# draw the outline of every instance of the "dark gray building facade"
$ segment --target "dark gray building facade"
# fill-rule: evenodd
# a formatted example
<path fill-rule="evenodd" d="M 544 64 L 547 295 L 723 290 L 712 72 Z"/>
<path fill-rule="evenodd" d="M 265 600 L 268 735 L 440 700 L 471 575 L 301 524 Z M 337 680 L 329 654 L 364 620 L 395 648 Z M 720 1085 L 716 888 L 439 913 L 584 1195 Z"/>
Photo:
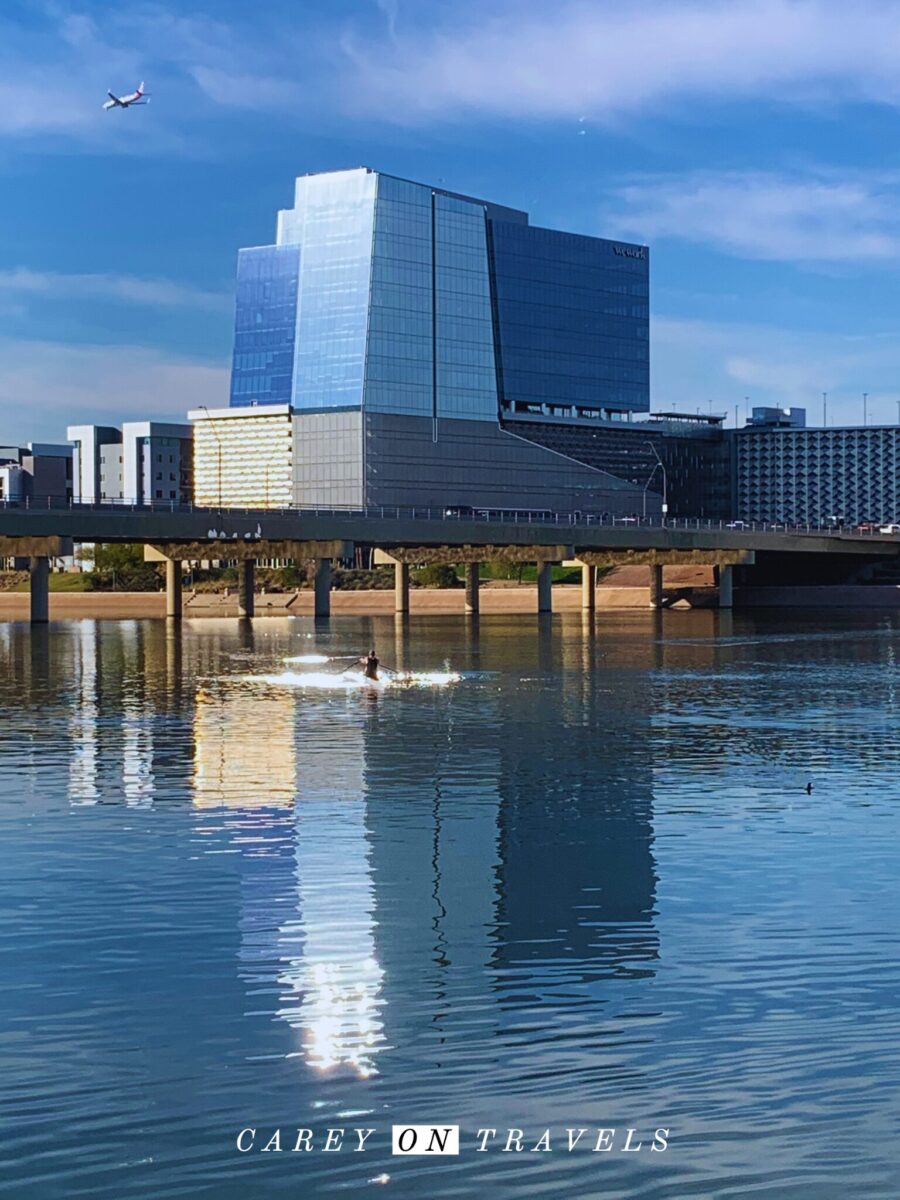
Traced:
<path fill-rule="evenodd" d="M 73 454 L 71 445 L 32 442 L 23 447 L 16 446 L 0 447 L 0 500 L 38 505 L 43 503 L 58 504 L 71 500 L 73 492 Z"/>
<path fill-rule="evenodd" d="M 883 524 L 900 522 L 900 426 L 809 428 L 754 427 L 749 425 L 733 434 L 734 457 L 735 517 L 749 521 L 852 525 L 868 522 Z"/>

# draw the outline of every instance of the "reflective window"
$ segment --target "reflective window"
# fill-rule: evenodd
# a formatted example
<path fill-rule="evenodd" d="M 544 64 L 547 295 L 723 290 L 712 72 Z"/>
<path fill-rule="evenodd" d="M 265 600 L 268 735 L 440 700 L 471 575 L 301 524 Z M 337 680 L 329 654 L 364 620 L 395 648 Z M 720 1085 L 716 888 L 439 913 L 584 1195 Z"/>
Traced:
<path fill-rule="evenodd" d="M 480 205 L 436 194 L 435 199 L 435 307 L 437 354 L 437 415 L 461 418 L 498 420 L 497 383 L 485 212 Z"/>
<path fill-rule="evenodd" d="M 431 188 L 386 176 L 379 176 L 375 216 L 365 401 L 367 410 L 431 417 L 433 411 L 432 322 L 432 201 Z"/>
<path fill-rule="evenodd" d="M 268 246 L 240 250 L 238 260 L 234 348 L 230 400 L 231 407 L 290 402 L 292 388 L 299 260 L 299 247 Z"/>
<path fill-rule="evenodd" d="M 368 410 L 430 417 L 434 415 L 496 420 L 498 413 L 484 205 L 434 192 L 426 186 L 380 176 L 376 212 L 365 404 Z"/>
<path fill-rule="evenodd" d="M 499 375 L 504 402 L 575 403 L 605 408 L 644 411 L 649 410 L 649 286 L 647 258 L 624 253 L 625 247 L 611 241 L 504 222 L 492 222 L 490 228 L 494 282 L 494 299 L 499 338 Z"/>
<path fill-rule="evenodd" d="M 279 242 L 301 245 L 296 331 L 296 353 L 293 404 L 299 410 L 362 405 L 371 270 L 376 176 L 365 169 L 301 177 L 297 182 L 294 209 L 280 215 Z"/>

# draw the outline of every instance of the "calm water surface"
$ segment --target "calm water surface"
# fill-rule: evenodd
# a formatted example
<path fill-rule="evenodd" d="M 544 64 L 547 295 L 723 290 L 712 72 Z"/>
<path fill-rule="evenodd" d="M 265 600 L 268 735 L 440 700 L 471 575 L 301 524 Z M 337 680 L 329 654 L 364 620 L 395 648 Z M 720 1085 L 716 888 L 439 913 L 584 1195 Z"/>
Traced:
<path fill-rule="evenodd" d="M 601 615 L 591 630 L 579 618 L 427 618 L 396 627 L 392 619 L 262 620 L 243 633 L 235 622 L 192 622 L 174 636 L 159 622 L 60 622 L 33 634 L 22 624 L 0 625 L 0 1101 L 4 1110 L 0 1192 L 30 1200 L 65 1198 L 471 1197 L 896 1199 L 900 1186 L 896 1135 L 900 1115 L 899 626 L 889 618 L 746 617 L 700 613 Z M 387 662 L 419 671 L 458 669 L 463 679 L 443 688 L 350 691 L 266 683 L 289 655 L 363 653 L 373 643 Z M 435 1161 L 390 1157 L 391 1123 L 460 1123 L 464 1153 Z M 297 1128 L 376 1127 L 365 1153 L 258 1153 L 276 1127 L 290 1148 Z M 474 1153 L 474 1132 L 522 1128 L 529 1147 L 550 1127 L 551 1152 Z M 615 1128 L 617 1148 L 630 1125 L 645 1142 L 641 1153 L 591 1153 L 597 1127 Z M 239 1156 L 234 1141 L 241 1127 L 258 1129 L 257 1151 Z M 671 1130 L 666 1153 L 648 1152 L 656 1127 Z M 566 1127 L 592 1130 L 566 1154 Z"/>

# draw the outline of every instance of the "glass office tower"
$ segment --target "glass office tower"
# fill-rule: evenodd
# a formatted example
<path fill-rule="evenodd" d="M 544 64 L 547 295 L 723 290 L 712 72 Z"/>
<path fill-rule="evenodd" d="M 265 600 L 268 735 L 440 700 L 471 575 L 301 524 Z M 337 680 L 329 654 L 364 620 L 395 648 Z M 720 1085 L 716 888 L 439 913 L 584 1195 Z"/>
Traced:
<path fill-rule="evenodd" d="M 469 504 L 511 508 L 568 507 L 634 509 L 634 486 L 540 444 L 529 435 L 536 416 L 590 423 L 623 421 L 649 409 L 648 254 L 645 247 L 531 227 L 525 212 L 360 168 L 298 178 L 293 207 L 279 214 L 275 246 L 240 251 L 231 406 L 290 403 L 295 413 L 296 497 L 302 502 Z M 631 496 L 607 496 L 624 488 Z"/>

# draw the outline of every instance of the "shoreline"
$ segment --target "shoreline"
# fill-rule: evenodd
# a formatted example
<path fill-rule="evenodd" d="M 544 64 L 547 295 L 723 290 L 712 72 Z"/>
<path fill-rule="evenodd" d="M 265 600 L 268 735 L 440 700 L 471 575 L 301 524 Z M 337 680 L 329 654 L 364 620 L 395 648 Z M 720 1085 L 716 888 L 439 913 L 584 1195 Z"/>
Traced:
<path fill-rule="evenodd" d="M 50 619 L 165 619 L 165 593 L 50 593 Z M 485 614 L 532 614 L 537 610 L 537 585 L 495 588 L 483 586 L 480 591 L 480 613 Z M 331 595 L 332 615 L 382 615 L 394 613 L 394 590 L 370 591 L 335 591 Z M 313 593 L 311 589 L 293 593 L 257 593 L 255 600 L 255 618 L 270 616 L 313 616 Z M 410 594 L 410 614 L 464 614 L 465 589 L 413 589 Z M 237 597 L 208 593 L 185 598 L 183 618 L 237 618 Z M 598 587 L 596 608 L 643 609 L 649 608 L 649 588 L 641 586 L 624 587 Z M 29 620 L 30 600 L 28 593 L 0 593 L 0 622 Z M 553 590 L 553 609 L 557 612 L 572 612 L 581 610 L 581 588 L 575 585 L 556 585 Z"/>

